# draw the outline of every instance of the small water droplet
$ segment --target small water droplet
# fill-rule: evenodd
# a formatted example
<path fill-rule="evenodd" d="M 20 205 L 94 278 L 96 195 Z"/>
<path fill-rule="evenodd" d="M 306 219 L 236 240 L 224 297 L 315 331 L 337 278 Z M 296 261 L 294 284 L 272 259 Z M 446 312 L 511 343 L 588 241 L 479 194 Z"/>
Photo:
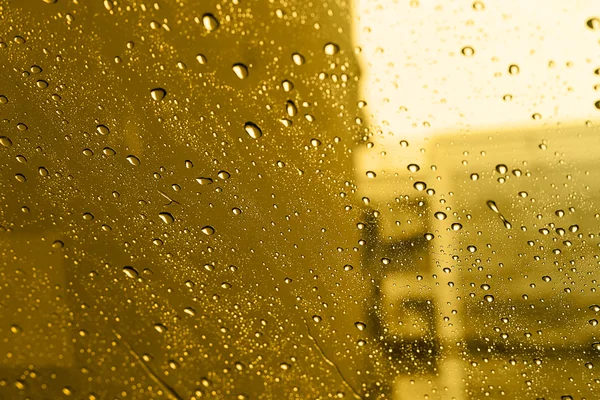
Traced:
<path fill-rule="evenodd" d="M 17 173 L 16 175 L 15 173 L 15 178 L 18 182 L 23 183 L 27 181 L 27 179 L 24 174 Z"/>
<path fill-rule="evenodd" d="M 44 89 L 48 87 L 49 85 L 49 83 L 47 81 L 43 80 L 39 80 L 36 82 L 36 86 L 39 88 Z"/>
<path fill-rule="evenodd" d="M 63 248 L 65 243 L 60 240 L 55 240 L 52 245 L 52 247 L 56 249 Z"/>
<path fill-rule="evenodd" d="M 105 147 L 103 150 L 103 154 L 107 156 L 112 156 L 116 154 L 115 150 L 109 147 Z"/>
<path fill-rule="evenodd" d="M 0 104 L 7 104 L 9 102 L 8 98 L 4 95 L 0 95 Z"/>
<path fill-rule="evenodd" d="M 461 48 L 461 52 L 464 56 L 469 57 L 473 56 L 475 52 L 473 48 L 469 46 L 468 46 Z"/>
<path fill-rule="evenodd" d="M 233 65 L 232 69 L 236 76 L 240 79 L 244 79 L 248 77 L 249 76 L 249 72 L 248 68 L 245 64 L 239 63 L 237 63 Z"/>
<path fill-rule="evenodd" d="M 371 171 L 367 171 L 366 174 L 367 177 L 372 179 L 377 177 L 375 176 L 377 176 L 375 172 Z"/>
<path fill-rule="evenodd" d="M 166 326 L 160 323 L 156 323 L 154 326 L 154 329 L 159 333 L 163 333 L 167 331 L 168 330 Z"/>
<path fill-rule="evenodd" d="M 167 94 L 166 90 L 162 88 L 155 88 L 150 91 L 151 97 L 153 100 L 158 101 L 162 100 Z"/>
<path fill-rule="evenodd" d="M 469 245 L 468 247 L 467 245 L 467 250 L 472 253 L 476 252 L 477 251 L 477 247 L 473 245 Z"/>
<path fill-rule="evenodd" d="M 174 219 L 173 215 L 167 212 L 161 212 L 160 214 L 159 212 L 159 217 L 162 221 L 162 222 L 166 224 L 170 224 L 174 222 L 175 219 Z"/>
<path fill-rule="evenodd" d="M 285 371 L 289 370 L 291 367 L 291 365 L 287 363 L 286 364 L 285 362 L 280 364 L 280 368 Z"/>
<path fill-rule="evenodd" d="M 233 208 L 232 211 L 233 214 L 235 215 L 239 215 L 243 212 L 238 208 Z"/>
<path fill-rule="evenodd" d="M 349 271 L 353 270 L 353 266 L 349 264 L 347 264 L 343 267 L 344 271 Z"/>
<path fill-rule="evenodd" d="M 28 130 L 28 126 L 26 124 L 22 123 L 18 123 L 17 125 L 17 129 L 21 131 L 25 131 Z"/>
<path fill-rule="evenodd" d="M 470 179 L 474 181 L 477 181 L 479 179 L 479 175 L 477 173 L 473 173 L 470 175 Z"/>
<path fill-rule="evenodd" d="M 251 138 L 256 139 L 260 138 L 263 134 L 262 131 L 255 123 L 251 122 L 246 122 L 244 126 L 244 128 L 247 133 Z"/>
<path fill-rule="evenodd" d="M 439 220 L 445 220 L 447 217 L 447 215 L 443 212 L 437 212 L 433 215 Z"/>
<path fill-rule="evenodd" d="M 409 164 L 407 167 L 407 169 L 411 172 L 418 172 L 420 170 L 420 166 L 416 164 Z"/>
<path fill-rule="evenodd" d="M 549 276 L 543 276 L 542 279 L 544 282 L 549 282 L 551 281 L 551 277 Z"/>
<path fill-rule="evenodd" d="M 484 296 L 484 300 L 487 302 L 491 302 L 490 303 L 494 301 L 495 300 L 493 295 L 489 295 L 489 294 Z"/>
<path fill-rule="evenodd" d="M 322 321 L 322 317 L 321 317 L 318 315 L 313 315 L 312 319 L 313 319 L 314 322 L 318 323 Z"/>
<path fill-rule="evenodd" d="M 49 171 L 44 167 L 42 166 L 38 168 L 38 172 L 40 176 L 44 176 L 44 177 L 49 175 Z"/>

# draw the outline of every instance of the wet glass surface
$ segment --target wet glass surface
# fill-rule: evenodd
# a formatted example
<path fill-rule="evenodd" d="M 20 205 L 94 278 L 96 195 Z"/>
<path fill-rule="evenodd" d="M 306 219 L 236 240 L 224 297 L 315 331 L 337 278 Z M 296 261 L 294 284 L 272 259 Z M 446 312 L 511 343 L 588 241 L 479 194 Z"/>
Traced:
<path fill-rule="evenodd" d="M 600 251 L 600 17 L 595 1 L 324 1 L 280 0 L 166 1 L 0 0 L 0 321 L 0 398 L 5 399 L 457 399 L 596 399 L 600 390 L 600 298 L 598 294 Z"/>

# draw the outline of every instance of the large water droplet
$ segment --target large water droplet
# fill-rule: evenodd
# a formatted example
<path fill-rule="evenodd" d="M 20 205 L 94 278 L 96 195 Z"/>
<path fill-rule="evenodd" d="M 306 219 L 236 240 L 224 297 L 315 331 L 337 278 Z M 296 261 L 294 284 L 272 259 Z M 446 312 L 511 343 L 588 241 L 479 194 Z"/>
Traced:
<path fill-rule="evenodd" d="M 293 53 L 292 55 L 292 59 L 295 64 L 299 66 L 304 64 L 305 63 L 305 59 L 303 55 L 299 53 Z"/>
<path fill-rule="evenodd" d="M 159 217 L 165 224 L 169 224 L 173 223 L 175 219 L 174 219 L 173 215 L 167 212 L 161 212 L 160 214 L 159 212 Z"/>
<path fill-rule="evenodd" d="M 101 135 L 108 135 L 110 132 L 109 128 L 104 125 L 101 124 L 96 127 L 97 132 Z"/>
<path fill-rule="evenodd" d="M 153 88 L 150 93 L 153 100 L 158 101 L 162 100 L 166 95 L 167 93 L 165 89 L 161 88 Z"/>
<path fill-rule="evenodd" d="M 200 230 L 206 235 L 211 235 L 215 233 L 215 229 L 211 226 L 205 226 Z"/>
<path fill-rule="evenodd" d="M 260 138 L 263 134 L 261 129 L 255 124 L 252 122 L 246 122 L 244 126 L 244 128 L 247 133 L 251 138 L 256 139 Z"/>
<path fill-rule="evenodd" d="M 331 43 L 327 43 L 324 47 L 324 51 L 326 55 L 334 55 L 339 52 L 339 47 L 337 44 L 330 42 Z"/>
<path fill-rule="evenodd" d="M 364 331 L 366 328 L 367 327 L 365 323 L 361 322 L 355 322 L 355 324 L 354 324 L 357 329 L 361 331 Z"/>
<path fill-rule="evenodd" d="M 202 20 L 203 25 L 207 31 L 211 32 L 212 31 L 216 30 L 219 26 L 219 22 L 213 14 L 207 13 L 203 15 Z"/>
<path fill-rule="evenodd" d="M 130 266 L 125 266 L 124 268 L 123 266 L 123 271 L 126 275 L 128 277 L 134 279 L 132 278 L 137 278 L 139 275 L 138 271 L 134 268 Z"/>
<path fill-rule="evenodd" d="M 595 17 L 588 19 L 586 22 L 587 27 L 593 30 L 600 30 L 600 19 L 599 19 Z"/>
<path fill-rule="evenodd" d="M 130 155 L 126 157 L 127 161 L 132 165 L 136 166 L 140 165 L 141 162 L 140 162 L 139 158 L 133 155 Z"/>
<path fill-rule="evenodd" d="M 248 77 L 249 73 L 248 67 L 245 65 L 241 63 L 237 63 L 233 65 L 232 69 L 236 76 L 240 79 L 244 79 Z"/>
<path fill-rule="evenodd" d="M 0 136 L 0 144 L 1 144 L 5 147 L 10 147 L 12 146 L 12 142 L 11 139 L 5 136 Z"/>

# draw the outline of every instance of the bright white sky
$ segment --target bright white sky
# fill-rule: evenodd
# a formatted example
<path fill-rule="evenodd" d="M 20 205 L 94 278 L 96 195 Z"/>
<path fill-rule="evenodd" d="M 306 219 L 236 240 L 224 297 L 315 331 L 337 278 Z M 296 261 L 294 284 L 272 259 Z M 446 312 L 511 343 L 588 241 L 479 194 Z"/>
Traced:
<path fill-rule="evenodd" d="M 393 132 L 394 143 L 401 137 L 449 130 L 453 131 L 477 128 L 531 125 L 555 127 L 557 123 L 583 125 L 587 119 L 600 123 L 600 112 L 593 104 L 600 99 L 600 76 L 594 74 L 594 70 L 600 67 L 600 29 L 592 30 L 585 23 L 592 17 L 600 18 L 600 0 L 483 0 L 484 9 L 477 11 L 469 0 L 419 0 L 355 0 L 355 43 L 362 48 L 362 98 L 368 102 L 367 111 L 371 117 L 369 123 L 382 126 L 385 133 Z M 473 57 L 465 57 L 460 51 L 467 45 L 475 50 Z M 519 66 L 520 74 L 510 75 L 508 70 L 511 63 Z M 534 112 L 542 116 L 538 122 L 532 119 Z M 503 95 L 512 95 L 512 101 L 503 101 Z M 425 121 L 431 127 L 423 127 Z"/>

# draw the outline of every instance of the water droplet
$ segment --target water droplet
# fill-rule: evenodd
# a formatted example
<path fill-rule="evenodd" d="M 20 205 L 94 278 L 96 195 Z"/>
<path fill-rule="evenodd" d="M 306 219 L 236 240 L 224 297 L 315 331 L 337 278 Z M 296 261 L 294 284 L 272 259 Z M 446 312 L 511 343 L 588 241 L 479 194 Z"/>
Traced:
<path fill-rule="evenodd" d="M 280 364 L 280 368 L 285 371 L 289 370 L 291 367 L 291 365 L 287 363 L 286 364 L 285 362 Z"/>
<path fill-rule="evenodd" d="M 112 156 L 116 154 L 115 150 L 109 147 L 105 147 L 103 150 L 103 154 L 107 156 Z"/>
<path fill-rule="evenodd" d="M 472 253 L 476 252 L 477 251 L 477 247 L 473 245 L 469 245 L 468 247 L 467 245 L 467 250 Z"/>
<path fill-rule="evenodd" d="M 535 113 L 532 115 L 532 119 L 536 120 L 540 120 L 542 117 L 541 118 L 541 114 L 538 113 Z"/>
<path fill-rule="evenodd" d="M 427 187 L 426 183 L 421 181 L 416 181 L 413 186 L 416 190 L 421 191 L 425 190 Z"/>
<path fill-rule="evenodd" d="M 186 313 L 188 315 L 192 316 L 196 315 L 196 310 L 191 307 L 187 307 L 185 308 L 184 309 L 184 313 Z"/>
<path fill-rule="evenodd" d="M 165 224 L 169 224 L 173 223 L 175 219 L 174 219 L 173 215 L 167 212 L 161 212 L 160 214 L 159 212 L 159 217 Z"/>
<path fill-rule="evenodd" d="M 126 157 L 127 160 L 131 165 L 136 166 L 140 165 L 141 161 L 140 163 L 140 159 L 133 155 L 130 155 Z"/>
<path fill-rule="evenodd" d="M 407 169 L 411 172 L 418 172 L 420 169 L 419 165 L 415 164 L 409 164 L 407 167 Z"/>
<path fill-rule="evenodd" d="M 502 174 L 506 174 L 508 170 L 507 166 L 504 164 L 497 164 L 495 168 L 498 173 Z"/>
<path fill-rule="evenodd" d="M 559 217 L 563 217 L 565 214 L 564 210 L 556 210 L 555 213 L 555 215 Z"/>
<path fill-rule="evenodd" d="M 205 226 L 200 230 L 206 235 L 211 235 L 215 233 L 215 229 L 211 226 Z"/>
<path fill-rule="evenodd" d="M 17 125 L 17 129 L 21 131 L 25 131 L 29 129 L 28 128 L 26 124 L 22 123 L 18 123 Z"/>
<path fill-rule="evenodd" d="M 221 286 L 224 289 L 228 289 L 232 288 L 232 285 L 228 282 L 223 282 L 222 281 Z"/>
<path fill-rule="evenodd" d="M 88 156 L 93 156 L 94 152 L 90 149 L 87 148 L 82 151 L 82 152 L 84 155 L 90 157 Z"/>
<path fill-rule="evenodd" d="M 431 233 L 426 233 L 425 232 L 424 237 L 427 241 L 430 241 L 434 239 L 434 235 Z"/>
<path fill-rule="evenodd" d="M 12 142 L 11 139 L 5 136 L 0 136 L 0 144 L 1 144 L 5 147 L 10 147 L 12 146 Z"/>
<path fill-rule="evenodd" d="M 185 160 L 185 166 L 188 170 L 189 169 L 193 168 L 194 165 L 192 161 L 188 160 Z"/>
<path fill-rule="evenodd" d="M 344 271 L 349 271 L 353 270 L 353 266 L 349 264 L 347 264 L 343 267 Z"/>
<path fill-rule="evenodd" d="M 322 317 L 321 317 L 317 315 L 313 315 L 312 319 L 313 319 L 314 322 L 318 323 L 322 321 Z"/>
<path fill-rule="evenodd" d="M 63 248 L 65 243 L 60 240 L 55 240 L 52 245 L 52 247 L 56 249 Z"/>
<path fill-rule="evenodd" d="M 96 127 L 97 132 L 101 135 L 108 135 L 110 132 L 109 128 L 104 125 L 101 124 Z"/>
<path fill-rule="evenodd" d="M 520 70 L 519 66 L 514 64 L 511 64 L 508 69 L 509 74 L 511 75 L 515 75 L 519 74 Z"/>
<path fill-rule="evenodd" d="M 473 48 L 468 46 L 461 48 L 461 52 L 464 56 L 469 57 L 473 56 L 475 52 Z"/>
<path fill-rule="evenodd" d="M 255 124 L 252 122 L 246 122 L 244 126 L 244 128 L 247 133 L 251 138 L 256 139 L 260 138 L 263 134 L 261 129 Z"/>
<path fill-rule="evenodd" d="M 36 82 L 36 86 L 39 88 L 44 89 L 48 87 L 49 85 L 47 81 L 43 80 L 39 80 Z"/>
<path fill-rule="evenodd" d="M 207 13 L 203 15 L 202 20 L 203 25 L 206 30 L 210 32 L 216 30 L 219 26 L 219 22 L 215 17 L 213 14 Z"/>
<path fill-rule="evenodd" d="M 154 329 L 159 333 L 163 333 L 167 331 L 169 329 L 166 326 L 160 323 L 156 323 L 154 326 Z"/>
<path fill-rule="evenodd" d="M 367 171 L 366 174 L 367 177 L 372 179 L 376 177 L 376 173 L 372 171 Z"/>
<path fill-rule="evenodd" d="M 330 42 L 331 43 L 327 43 L 324 47 L 324 50 L 325 54 L 331 56 L 337 54 L 339 51 L 339 47 L 337 44 Z"/>
<path fill-rule="evenodd" d="M 293 90 L 294 86 L 292 82 L 288 80 L 284 80 L 282 83 L 283 90 L 286 92 L 291 92 L 289 91 Z"/>
<path fill-rule="evenodd" d="M 0 104 L 7 104 L 9 102 L 8 98 L 4 95 L 0 95 Z"/>
<path fill-rule="evenodd" d="M 569 231 L 573 233 L 577 232 L 579 230 L 579 226 L 577 225 L 572 225 L 569 227 Z"/>
<path fill-rule="evenodd" d="M 166 95 L 167 93 L 165 89 L 161 88 L 155 88 L 150 91 L 151 97 L 153 100 L 158 101 L 162 100 Z"/>
<path fill-rule="evenodd" d="M 207 64 L 207 59 L 205 55 L 201 54 L 197 54 L 196 57 L 196 61 L 197 59 L 198 63 L 202 65 Z"/>
<path fill-rule="evenodd" d="M 477 181 L 479 179 L 479 175 L 477 173 L 473 173 L 470 175 L 470 179 L 474 181 Z"/>
<path fill-rule="evenodd" d="M 236 215 L 240 215 L 242 211 L 240 210 L 242 209 L 237 208 L 233 208 L 232 211 L 233 214 Z"/>
<path fill-rule="evenodd" d="M 233 65 L 232 69 L 235 74 L 239 79 L 243 79 L 247 78 L 249 74 L 248 67 L 245 65 L 241 63 L 237 63 Z"/>
<path fill-rule="evenodd" d="M 485 6 L 483 2 L 479 1 L 475 1 L 472 6 L 474 10 L 479 11 L 481 11 L 485 9 Z"/>
<path fill-rule="evenodd" d="M 295 104 L 292 100 L 288 100 L 286 103 L 286 110 L 287 114 L 291 117 L 293 117 L 297 114 L 298 110 Z"/>
<path fill-rule="evenodd" d="M 503 100 L 506 101 L 511 101 L 513 98 L 513 96 L 509 94 L 507 94 L 503 96 Z"/>
<path fill-rule="evenodd" d="M 128 277 L 134 279 L 132 278 L 137 278 L 139 275 L 138 271 L 134 268 L 130 266 L 126 266 L 122 269 L 126 276 Z"/>
<path fill-rule="evenodd" d="M 38 171 L 39 175 L 44 177 L 49 175 L 49 172 L 45 167 L 41 166 L 38 169 Z"/>
<path fill-rule="evenodd" d="M 295 64 L 299 66 L 304 64 L 305 63 L 305 59 L 304 56 L 299 53 L 293 53 L 292 55 L 292 59 Z"/>
<path fill-rule="evenodd" d="M 208 185 L 213 183 L 213 179 L 206 177 L 197 177 L 196 180 L 200 185 Z"/>
<path fill-rule="evenodd" d="M 487 302 L 491 302 L 490 303 L 494 301 L 494 296 L 488 294 L 484 296 L 484 300 Z"/>
<path fill-rule="evenodd" d="M 458 223 L 453 223 L 451 226 L 452 230 L 457 231 L 462 229 L 462 224 Z"/>
<path fill-rule="evenodd" d="M 489 199 L 486 203 L 489 208 L 493 211 L 499 214 L 500 213 L 499 209 L 494 201 L 490 200 Z"/>
<path fill-rule="evenodd" d="M 17 173 L 16 175 L 15 173 L 15 178 L 18 182 L 23 183 L 27 181 L 27 179 L 24 174 Z"/>
<path fill-rule="evenodd" d="M 439 220 L 445 220 L 447 217 L 447 215 L 443 212 L 437 212 L 433 215 Z"/>
<path fill-rule="evenodd" d="M 229 179 L 231 176 L 229 172 L 222 170 L 224 171 L 219 171 L 217 175 L 220 179 L 225 180 Z"/>
<path fill-rule="evenodd" d="M 549 282 L 551 281 L 551 277 L 549 276 L 543 276 L 542 279 L 544 282 Z"/>
<path fill-rule="evenodd" d="M 600 28 L 600 19 L 599 19 L 595 17 L 588 19 L 586 22 L 587 27 L 593 30 L 599 30 Z"/>
<path fill-rule="evenodd" d="M 355 322 L 355 327 L 360 331 L 364 331 L 366 328 L 367 327 L 365 323 L 361 322 Z"/>

